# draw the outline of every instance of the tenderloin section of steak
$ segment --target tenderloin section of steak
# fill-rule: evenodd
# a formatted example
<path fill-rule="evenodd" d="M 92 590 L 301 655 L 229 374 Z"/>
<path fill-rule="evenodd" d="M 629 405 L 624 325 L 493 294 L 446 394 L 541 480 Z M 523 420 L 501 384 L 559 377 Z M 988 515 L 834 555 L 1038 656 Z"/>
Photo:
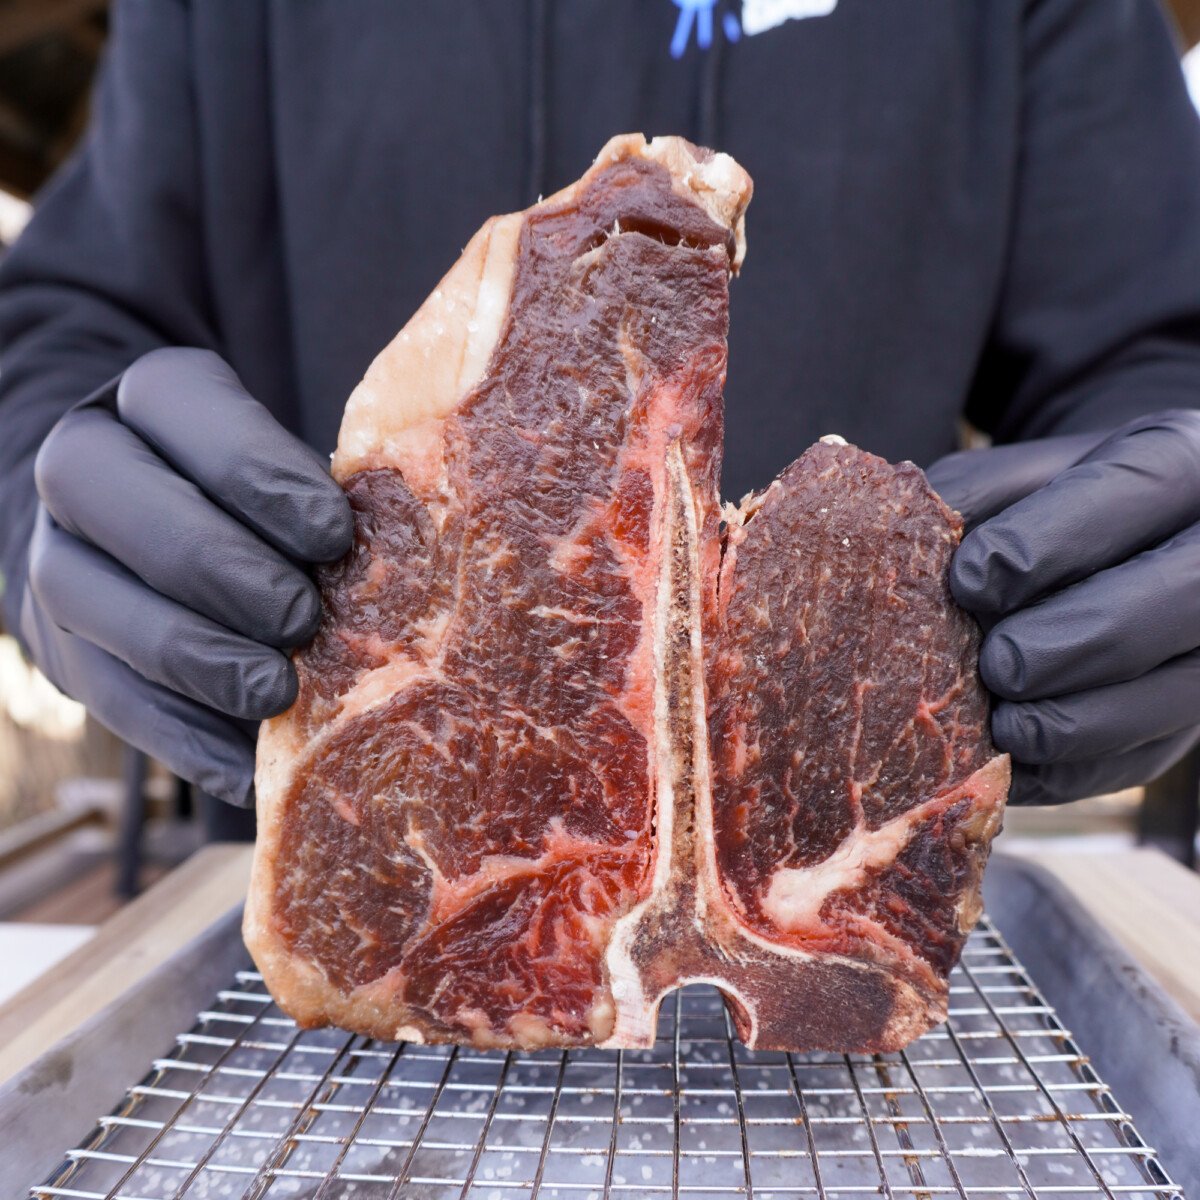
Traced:
<path fill-rule="evenodd" d="M 947 570 L 962 527 L 912 464 L 893 465 L 828 437 L 801 456 L 764 492 L 727 511 L 729 530 L 719 584 L 709 664 L 709 731 L 713 788 L 710 862 L 739 925 L 768 940 L 782 957 L 735 1013 L 742 1034 L 759 1045 L 789 1047 L 798 1029 L 803 1046 L 877 1050 L 899 1048 L 945 1016 L 947 976 L 980 912 L 979 887 L 991 840 L 998 831 L 1009 782 L 1009 761 L 990 746 L 987 696 L 977 676 L 978 629 L 948 594 Z"/>
<path fill-rule="evenodd" d="M 377 1037 L 507 1046 L 650 1044 L 661 996 L 692 978 L 715 981 L 727 995 L 741 1035 L 753 1046 L 890 1049 L 945 1016 L 946 977 L 978 912 L 978 883 L 1007 789 L 1007 762 L 989 747 L 974 628 L 948 597 L 944 576 L 960 527 L 912 466 L 893 467 L 843 444 L 814 446 L 765 492 L 723 512 L 718 498 L 728 281 L 741 263 L 750 180 L 732 160 L 673 138 L 614 138 L 580 182 L 529 210 L 488 222 L 420 311 L 375 362 L 348 404 L 333 467 L 357 514 L 354 550 L 320 577 L 326 617 L 317 639 L 296 657 L 300 698 L 259 735 L 259 835 L 245 925 L 247 942 L 278 1002 L 305 1026 L 331 1022 Z"/>

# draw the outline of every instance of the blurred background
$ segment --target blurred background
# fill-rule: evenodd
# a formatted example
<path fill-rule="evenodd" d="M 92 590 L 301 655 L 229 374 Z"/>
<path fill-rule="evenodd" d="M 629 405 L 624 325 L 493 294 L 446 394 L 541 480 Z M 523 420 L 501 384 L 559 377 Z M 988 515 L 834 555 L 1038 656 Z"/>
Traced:
<path fill-rule="evenodd" d="M 156 764 L 128 751 L 25 663 L 16 641 L 0 628 L 0 919 L 29 929 L 40 953 L 0 963 L 0 1000 L 22 986 L 24 971 L 34 973 L 83 938 L 131 895 L 191 853 L 201 842 L 188 790 Z M 72 151 L 87 125 L 91 82 L 106 39 L 108 0 L 0 0 L 0 253 L 19 235 L 41 186 Z M 1194 866 L 1200 771 L 1194 759 L 1149 789 L 1101 797 L 1053 810 L 1011 811 L 1003 838 L 1010 843 L 1070 839 L 1071 845 L 1103 849 L 1149 841 Z M 1200 105 L 1200 0 L 1172 0 L 1183 65 L 1195 101 Z"/>

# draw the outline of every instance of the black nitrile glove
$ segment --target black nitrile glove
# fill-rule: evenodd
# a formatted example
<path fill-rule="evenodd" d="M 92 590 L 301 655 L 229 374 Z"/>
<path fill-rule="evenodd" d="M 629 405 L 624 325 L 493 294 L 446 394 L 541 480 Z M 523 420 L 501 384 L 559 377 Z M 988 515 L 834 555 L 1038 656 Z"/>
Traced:
<path fill-rule="evenodd" d="M 1053 804 L 1147 782 L 1168 768 L 1200 740 L 1200 411 L 1178 410 L 1136 420 L 1111 434 L 1050 439 L 950 455 L 930 467 L 929 480 L 948 503 L 962 513 L 969 531 L 951 566 L 951 591 L 962 606 L 977 615 L 986 633 L 979 662 L 984 682 L 999 699 L 991 719 L 995 743 L 1014 757 L 1013 804 Z"/>
<path fill-rule="evenodd" d="M 246 393 L 230 367 L 207 350 L 167 349 L 147 354 L 126 371 L 117 387 L 68 412 L 48 436 L 37 459 L 36 480 L 40 498 L 21 613 L 21 634 L 35 662 L 58 687 L 83 704 L 109 729 L 208 792 L 241 806 L 252 799 L 256 723 L 289 707 L 298 684 L 285 650 L 311 639 L 320 618 L 319 594 L 304 568 L 340 557 L 352 543 L 351 507 L 316 453 L 299 441 Z"/>

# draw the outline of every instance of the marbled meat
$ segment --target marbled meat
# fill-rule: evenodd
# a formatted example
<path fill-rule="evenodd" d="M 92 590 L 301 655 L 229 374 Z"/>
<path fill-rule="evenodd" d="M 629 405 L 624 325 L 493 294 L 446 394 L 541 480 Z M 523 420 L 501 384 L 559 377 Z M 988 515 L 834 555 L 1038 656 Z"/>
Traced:
<path fill-rule="evenodd" d="M 1008 788 L 1008 763 L 989 743 L 987 697 L 977 675 L 978 630 L 949 598 L 945 575 L 961 526 L 911 463 L 894 466 L 832 438 L 813 446 L 763 492 L 722 509 L 719 495 L 729 278 L 741 267 L 750 179 L 733 160 L 673 138 L 616 137 L 578 183 L 524 212 L 489 220 L 419 312 L 377 359 L 348 402 L 333 468 L 357 515 L 353 551 L 319 578 L 326 618 L 314 642 L 296 655 L 300 698 L 259 735 L 258 834 L 245 937 L 273 995 L 304 1026 L 333 1023 L 374 1037 L 504 1047 L 651 1045 L 660 999 L 687 981 L 708 980 L 723 990 L 740 1035 L 751 1047 L 873 1051 L 895 1050 L 946 1016 L 947 977 L 979 912 L 979 882 Z"/>

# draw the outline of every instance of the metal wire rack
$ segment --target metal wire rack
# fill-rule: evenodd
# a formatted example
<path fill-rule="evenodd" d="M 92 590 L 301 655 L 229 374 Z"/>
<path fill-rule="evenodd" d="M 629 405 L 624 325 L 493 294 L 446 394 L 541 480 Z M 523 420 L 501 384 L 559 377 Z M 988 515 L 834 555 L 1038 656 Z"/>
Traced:
<path fill-rule="evenodd" d="M 380 1043 L 334 1030 L 301 1031 L 274 1006 L 258 974 L 242 970 L 175 1046 L 31 1196 L 113 1200 L 309 1197 L 315 1200 L 480 1200 L 699 1197 L 709 1200 L 878 1195 L 890 1200 L 993 1197 L 1031 1200 L 1061 1196 L 1183 1200 L 1148 1146 L 986 917 L 952 977 L 950 1020 L 899 1054 L 835 1056 L 748 1051 L 736 1041 L 716 990 L 688 987 L 664 1004 L 656 1046 L 648 1051 L 549 1051 L 527 1054 Z"/>

